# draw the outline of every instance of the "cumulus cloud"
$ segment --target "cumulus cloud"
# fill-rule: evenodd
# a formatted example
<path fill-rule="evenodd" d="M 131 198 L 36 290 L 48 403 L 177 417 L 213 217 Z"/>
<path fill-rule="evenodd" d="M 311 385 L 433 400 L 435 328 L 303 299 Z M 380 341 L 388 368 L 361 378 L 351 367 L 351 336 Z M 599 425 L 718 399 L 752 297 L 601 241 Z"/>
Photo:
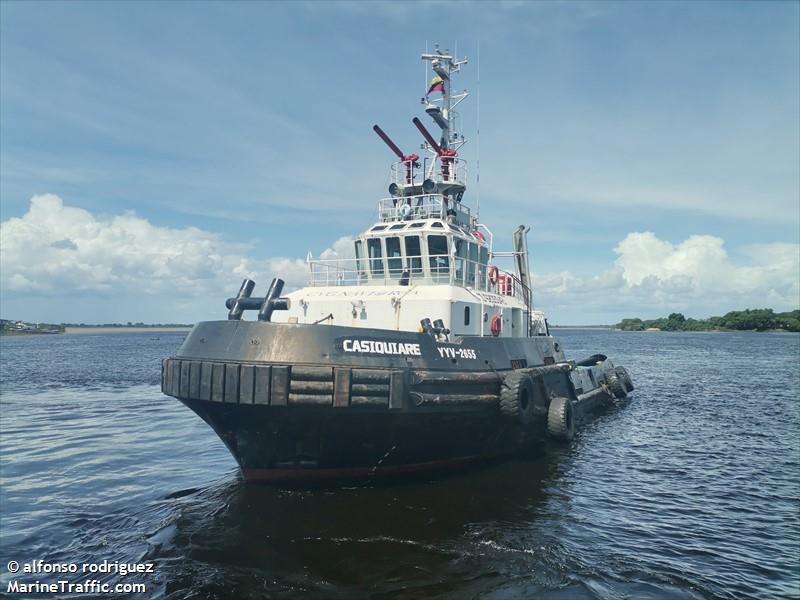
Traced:
<path fill-rule="evenodd" d="M 252 258 L 253 247 L 229 243 L 212 233 L 195 228 L 160 227 L 132 213 L 103 217 L 66 204 L 56 195 L 33 196 L 27 214 L 0 223 L 0 284 L 7 302 L 9 294 L 22 298 L 50 298 L 63 295 L 125 299 L 129 305 L 169 299 L 155 310 L 145 309 L 156 321 L 171 308 L 183 315 L 201 312 L 208 306 L 208 315 L 217 315 L 221 296 L 232 295 L 242 278 L 249 277 L 264 286 L 272 276 L 281 275 L 290 289 L 305 285 L 309 270 L 304 257 Z M 781 310 L 797 308 L 800 298 L 800 245 L 783 243 L 753 245 L 739 249 L 734 257 L 729 255 L 721 238 L 698 234 L 676 244 L 658 238 L 653 232 L 629 233 L 616 247 L 616 262 L 592 277 L 579 277 L 568 271 L 533 274 L 536 305 L 546 310 L 555 322 L 568 323 L 612 322 L 624 316 L 657 316 L 678 310 L 690 316 L 703 316 L 750 307 L 770 307 Z M 341 237 L 319 255 L 321 259 L 345 261 L 353 258 L 353 238 Z M 72 304 L 73 315 L 81 312 Z"/>
<path fill-rule="evenodd" d="M 331 247 L 323 251 L 320 255 L 320 259 L 346 261 L 355 259 L 354 238 L 351 236 L 345 236 L 336 240 Z"/>
<path fill-rule="evenodd" d="M 676 245 L 661 239 L 651 232 L 628 234 L 615 248 L 617 259 L 612 267 L 591 278 L 579 278 L 568 272 L 534 275 L 534 285 L 540 305 L 558 308 L 583 306 L 590 312 L 597 312 L 601 307 L 607 312 L 646 316 L 660 310 L 685 310 L 700 317 L 710 313 L 749 307 L 772 307 L 778 309 L 795 309 L 800 303 L 800 245 L 783 243 L 753 245 L 742 249 L 743 260 L 737 262 L 729 256 L 722 238 L 706 235 L 694 235 Z"/>
<path fill-rule="evenodd" d="M 246 257 L 247 247 L 226 243 L 214 234 L 192 227 L 180 229 L 156 226 L 131 212 L 106 218 L 96 216 L 84 209 L 68 206 L 58 196 L 47 194 L 33 197 L 28 211 L 23 217 L 10 219 L 0 224 L 0 284 L 4 290 L 15 292 L 55 293 L 86 292 L 109 294 L 157 295 L 176 291 L 219 294 L 221 289 L 230 289 L 231 281 L 247 277 L 264 279 L 273 273 L 282 273 L 290 286 L 302 285 L 306 278 L 307 268 L 303 260 L 288 258 L 257 260 Z"/>

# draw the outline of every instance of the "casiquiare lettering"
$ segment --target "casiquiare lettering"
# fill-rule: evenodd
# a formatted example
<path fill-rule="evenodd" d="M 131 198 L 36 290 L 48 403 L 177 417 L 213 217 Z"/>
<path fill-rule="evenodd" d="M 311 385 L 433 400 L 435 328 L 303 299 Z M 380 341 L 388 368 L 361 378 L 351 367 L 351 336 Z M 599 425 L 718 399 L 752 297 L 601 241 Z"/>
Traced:
<path fill-rule="evenodd" d="M 346 338 L 341 341 L 341 347 L 345 353 L 410 356 L 421 356 L 420 343 L 395 342 L 380 340 L 358 339 Z"/>

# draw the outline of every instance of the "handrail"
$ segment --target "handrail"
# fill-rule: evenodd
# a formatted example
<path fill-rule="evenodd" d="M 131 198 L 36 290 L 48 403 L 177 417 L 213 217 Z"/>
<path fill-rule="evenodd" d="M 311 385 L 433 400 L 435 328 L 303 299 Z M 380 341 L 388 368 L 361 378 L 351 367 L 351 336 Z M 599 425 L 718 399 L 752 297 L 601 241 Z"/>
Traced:
<path fill-rule="evenodd" d="M 308 285 L 312 287 L 335 286 L 453 285 L 481 291 L 495 292 L 499 295 L 516 298 L 527 305 L 526 298 L 527 290 L 515 275 L 499 270 L 496 282 L 490 282 L 490 265 L 464 257 L 446 254 L 398 257 L 327 259 L 309 259 L 310 277 Z"/>
<path fill-rule="evenodd" d="M 378 215 L 380 220 L 384 222 L 425 219 L 437 218 L 446 219 L 450 216 L 454 216 L 457 222 L 467 225 L 473 225 L 473 219 L 469 207 L 451 198 L 446 202 L 442 194 L 420 194 L 412 196 L 382 198 L 378 204 Z"/>
<path fill-rule="evenodd" d="M 403 160 L 392 163 L 390 167 L 390 182 L 402 186 L 412 185 L 420 183 L 420 179 L 430 179 L 438 183 L 465 183 L 467 179 L 467 161 L 457 156 L 444 157 L 434 156 L 424 158 L 421 167 L 417 161 L 409 160 Z"/>

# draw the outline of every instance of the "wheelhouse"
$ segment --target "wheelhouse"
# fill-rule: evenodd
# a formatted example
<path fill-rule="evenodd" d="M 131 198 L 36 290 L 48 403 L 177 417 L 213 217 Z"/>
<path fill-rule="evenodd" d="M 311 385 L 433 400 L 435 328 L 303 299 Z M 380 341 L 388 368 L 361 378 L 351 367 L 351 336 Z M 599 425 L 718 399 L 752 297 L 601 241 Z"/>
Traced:
<path fill-rule="evenodd" d="M 413 220 L 399 223 L 380 223 L 361 234 L 354 242 L 356 277 L 355 285 L 427 285 L 446 284 L 472 288 L 485 291 L 489 289 L 488 270 L 490 253 L 488 243 L 480 237 L 454 224 L 449 224 L 440 220 Z"/>

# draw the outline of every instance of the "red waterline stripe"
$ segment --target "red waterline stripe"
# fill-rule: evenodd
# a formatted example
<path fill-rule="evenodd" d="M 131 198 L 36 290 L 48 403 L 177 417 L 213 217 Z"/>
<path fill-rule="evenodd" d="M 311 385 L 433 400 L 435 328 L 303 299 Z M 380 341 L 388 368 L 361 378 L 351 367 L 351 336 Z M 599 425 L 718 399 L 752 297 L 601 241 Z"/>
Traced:
<path fill-rule="evenodd" d="M 427 462 L 387 466 L 375 468 L 369 467 L 339 468 L 331 469 L 242 469 L 244 479 L 249 482 L 325 481 L 350 479 L 398 474 L 414 473 L 437 469 L 458 467 L 484 459 L 486 457 L 474 456 L 468 456 Z"/>

